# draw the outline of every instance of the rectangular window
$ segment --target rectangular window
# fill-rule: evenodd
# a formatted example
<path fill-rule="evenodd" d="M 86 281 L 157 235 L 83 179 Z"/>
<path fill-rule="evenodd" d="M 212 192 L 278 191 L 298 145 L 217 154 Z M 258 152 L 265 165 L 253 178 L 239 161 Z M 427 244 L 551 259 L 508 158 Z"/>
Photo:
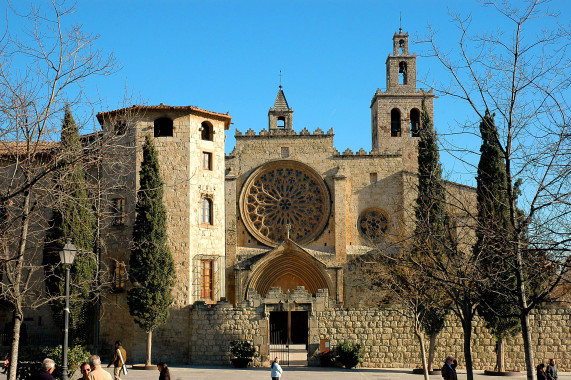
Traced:
<path fill-rule="evenodd" d="M 370 183 L 373 184 L 377 182 L 377 173 L 370 173 Z"/>
<path fill-rule="evenodd" d="M 206 170 L 212 170 L 212 153 L 208 152 L 202 152 L 202 168 Z"/>
<path fill-rule="evenodd" d="M 112 211 L 112 225 L 118 226 L 120 225 L 124 225 L 125 221 L 125 216 L 124 209 L 125 199 L 123 198 L 114 198 L 111 205 Z"/>
<path fill-rule="evenodd" d="M 120 292 L 125 290 L 126 270 L 125 264 L 123 260 L 119 260 L 114 262 L 113 277 L 112 287 L 114 292 Z"/>
<path fill-rule="evenodd" d="M 213 268 L 214 270 L 213 260 L 201 260 L 201 299 L 212 300 L 213 298 L 214 278 L 213 273 L 214 273 Z"/>

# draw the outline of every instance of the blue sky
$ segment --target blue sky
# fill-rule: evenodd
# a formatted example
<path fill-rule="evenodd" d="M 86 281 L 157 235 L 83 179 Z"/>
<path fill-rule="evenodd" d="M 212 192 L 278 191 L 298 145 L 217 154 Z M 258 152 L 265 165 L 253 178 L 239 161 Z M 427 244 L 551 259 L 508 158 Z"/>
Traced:
<path fill-rule="evenodd" d="M 454 32 L 448 12 L 454 10 L 473 14 L 473 31 L 502 27 L 501 20 L 475 0 L 437 1 L 331 0 L 246 1 L 228 0 L 176 1 L 172 0 L 150 1 L 93 0 L 78 2 L 76 12 L 71 19 L 73 23 L 82 24 L 85 31 L 101 35 L 95 46 L 115 54 L 123 69 L 111 76 L 95 78 L 88 83 L 87 91 L 93 98 L 102 97 L 103 102 L 96 111 L 121 107 L 126 88 L 137 98 L 148 104 L 191 105 L 221 113 L 229 112 L 234 123 L 227 133 L 226 151 L 230 152 L 234 145 L 235 127 L 244 132 L 250 128 L 259 131 L 267 126 L 267 112 L 274 102 L 279 83 L 279 71 L 283 72 L 283 86 L 289 104 L 294 110 L 294 128 L 298 131 L 306 127 L 310 130 L 334 128 L 336 148 L 341 151 L 350 148 L 355 151 L 362 147 L 371 150 L 370 101 L 377 88 L 385 89 L 385 60 L 392 47 L 392 35 L 399 29 L 399 15 L 402 11 L 402 29 L 410 34 L 411 51 L 420 55 L 427 49 L 414 43 L 431 25 L 438 31 L 442 45 L 453 44 L 450 34 Z M 463 105 L 441 96 L 435 103 L 435 127 L 441 135 L 453 139 L 454 143 L 478 150 L 478 139 L 459 138 L 449 134 L 457 130 L 457 122 L 473 121 L 474 117 Z M 446 153 L 441 153 L 445 171 L 450 179 L 471 185 L 475 183 L 469 169 Z M 447 80 L 436 64 L 431 59 L 418 56 L 418 76 L 437 81 Z M 568 23 L 571 18 L 571 7 L 567 0 L 555 0 L 550 7 L 562 11 L 561 20 Z"/>

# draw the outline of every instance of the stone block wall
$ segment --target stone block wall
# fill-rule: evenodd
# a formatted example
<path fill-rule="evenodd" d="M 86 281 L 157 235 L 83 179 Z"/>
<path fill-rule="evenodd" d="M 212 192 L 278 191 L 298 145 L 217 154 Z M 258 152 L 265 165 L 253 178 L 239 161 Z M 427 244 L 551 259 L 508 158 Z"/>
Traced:
<path fill-rule="evenodd" d="M 412 368 L 421 366 L 418 342 L 413 334 L 411 321 L 398 311 L 360 308 L 329 308 L 323 311 L 315 311 L 309 315 L 309 355 L 318 355 L 320 339 L 330 339 L 332 347 L 345 340 L 361 343 L 364 349 L 363 366 L 382 368 Z M 260 353 L 267 352 L 269 313 L 264 312 L 263 305 L 255 308 L 243 303 L 236 308 L 227 303 L 220 303 L 210 309 L 201 304 L 191 309 L 190 362 L 194 364 L 229 365 L 228 347 L 231 340 L 239 338 L 253 341 Z M 571 307 L 561 307 L 536 311 L 531 317 L 531 326 L 535 363 L 547 362 L 549 358 L 556 358 L 560 371 L 571 371 L 571 360 L 568 355 L 571 350 Z M 440 366 L 447 355 L 458 357 L 460 367 L 464 366 L 463 335 L 459 320 L 451 314 L 436 341 L 435 366 Z M 475 318 L 472 344 L 474 369 L 493 369 L 495 365 L 495 341 L 479 318 Z M 506 367 L 511 370 L 526 370 L 521 335 L 506 340 L 505 349 Z"/>
<path fill-rule="evenodd" d="M 363 367 L 421 367 L 419 344 L 413 334 L 411 321 L 397 311 L 368 309 L 344 309 L 338 308 L 316 313 L 315 317 L 319 328 L 319 339 L 330 339 L 333 347 L 345 340 L 362 343 L 364 350 Z M 571 371 L 571 361 L 567 353 L 571 350 L 571 307 L 563 308 L 539 310 L 530 317 L 535 363 L 547 362 L 549 358 L 556 358 L 561 371 Z M 449 316 L 444 329 L 436 339 L 435 365 L 440 365 L 446 356 L 450 355 L 458 358 L 460 367 L 463 367 L 463 336 L 460 321 L 453 315 Z M 495 341 L 484 325 L 483 320 L 475 318 L 472 344 L 474 369 L 493 369 L 495 365 Z M 505 348 L 506 368 L 512 370 L 525 370 L 525 362 L 522 337 L 519 335 L 506 341 Z"/>

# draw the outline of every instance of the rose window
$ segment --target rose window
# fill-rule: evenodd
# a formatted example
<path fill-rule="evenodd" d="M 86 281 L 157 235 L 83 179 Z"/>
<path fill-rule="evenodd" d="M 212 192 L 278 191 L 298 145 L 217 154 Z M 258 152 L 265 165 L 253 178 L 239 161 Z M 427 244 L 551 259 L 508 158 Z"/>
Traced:
<path fill-rule="evenodd" d="M 367 239 L 376 242 L 381 240 L 384 235 L 387 231 L 389 227 L 388 217 L 386 216 L 385 212 L 379 209 L 367 209 L 361 213 L 358 223 L 359 230 L 362 236 Z"/>
<path fill-rule="evenodd" d="M 305 164 L 293 161 L 274 161 L 266 164 L 254 171 L 244 185 L 240 203 L 242 218 L 247 229 L 259 241 L 270 246 L 274 246 L 285 239 L 288 233 L 291 240 L 303 244 L 313 240 L 321 233 L 329 217 L 330 205 L 329 191 L 319 174 Z"/>

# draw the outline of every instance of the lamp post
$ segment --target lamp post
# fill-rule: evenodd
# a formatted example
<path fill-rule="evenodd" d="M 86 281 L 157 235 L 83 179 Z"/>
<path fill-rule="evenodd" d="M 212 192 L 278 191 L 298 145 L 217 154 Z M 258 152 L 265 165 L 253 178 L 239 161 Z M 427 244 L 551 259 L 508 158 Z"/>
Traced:
<path fill-rule="evenodd" d="M 67 239 L 67 242 L 59 253 L 61 262 L 65 268 L 65 297 L 64 320 L 64 333 L 62 349 L 62 380 L 68 380 L 68 341 L 69 319 L 70 310 L 69 307 L 69 294 L 70 272 L 70 268 L 73 263 L 78 248 L 71 242 L 71 239 Z"/>

